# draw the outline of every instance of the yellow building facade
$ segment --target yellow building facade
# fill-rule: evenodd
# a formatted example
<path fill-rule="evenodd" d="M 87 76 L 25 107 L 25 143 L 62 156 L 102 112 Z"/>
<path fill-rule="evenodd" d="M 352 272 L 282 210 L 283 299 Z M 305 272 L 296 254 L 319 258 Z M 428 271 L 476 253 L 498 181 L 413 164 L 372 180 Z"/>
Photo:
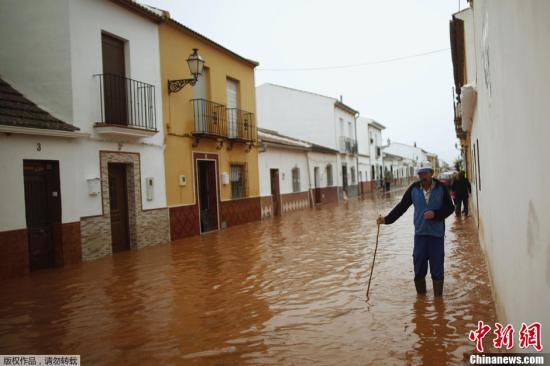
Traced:
<path fill-rule="evenodd" d="M 260 219 L 261 214 L 259 192 L 258 155 L 256 126 L 254 69 L 258 64 L 242 57 L 171 19 L 166 19 L 159 27 L 162 97 L 165 136 L 165 162 L 167 203 L 170 210 L 172 240 Z M 168 84 L 169 80 L 187 79 L 192 78 L 186 60 L 195 48 L 204 60 L 204 68 L 195 85 L 186 85 L 177 92 L 169 91 Z"/>

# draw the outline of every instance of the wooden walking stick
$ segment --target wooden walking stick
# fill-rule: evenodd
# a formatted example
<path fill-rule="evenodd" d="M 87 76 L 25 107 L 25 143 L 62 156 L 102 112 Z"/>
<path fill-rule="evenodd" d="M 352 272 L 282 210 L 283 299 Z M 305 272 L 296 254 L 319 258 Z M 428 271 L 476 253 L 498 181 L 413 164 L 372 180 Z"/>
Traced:
<path fill-rule="evenodd" d="M 373 262 L 371 268 L 367 290 L 366 294 L 367 300 L 368 302 L 369 297 L 369 293 L 373 272 L 375 261 L 377 251 L 379 235 L 380 231 L 380 224 L 377 224 L 377 232 L 375 249 L 373 258 Z"/>

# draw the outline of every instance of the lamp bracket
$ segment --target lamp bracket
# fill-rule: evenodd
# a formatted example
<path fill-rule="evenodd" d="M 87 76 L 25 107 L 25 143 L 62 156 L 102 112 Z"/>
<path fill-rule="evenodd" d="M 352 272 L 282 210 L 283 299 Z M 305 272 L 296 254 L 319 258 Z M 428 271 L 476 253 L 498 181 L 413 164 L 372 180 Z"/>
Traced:
<path fill-rule="evenodd" d="M 189 85 L 193 86 L 197 83 L 197 78 L 191 78 L 189 79 L 169 80 L 168 81 L 168 92 L 169 94 L 178 92 L 182 89 L 187 85 L 189 84 Z"/>

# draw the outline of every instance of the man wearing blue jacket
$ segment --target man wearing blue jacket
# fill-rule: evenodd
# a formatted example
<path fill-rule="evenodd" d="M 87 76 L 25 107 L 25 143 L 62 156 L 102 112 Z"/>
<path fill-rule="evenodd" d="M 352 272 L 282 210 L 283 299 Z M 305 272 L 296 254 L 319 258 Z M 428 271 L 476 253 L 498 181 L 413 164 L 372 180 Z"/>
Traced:
<path fill-rule="evenodd" d="M 390 213 L 384 217 L 380 216 L 377 220 L 377 224 L 392 224 L 407 211 L 410 206 L 414 204 L 414 221 L 415 231 L 413 255 L 413 260 L 415 275 L 414 280 L 417 293 L 422 295 L 426 294 L 426 277 L 429 263 L 430 271 L 433 283 L 434 296 L 442 296 L 444 276 L 444 249 L 445 219 L 454 212 L 454 206 L 448 191 L 444 185 L 433 177 L 433 170 L 431 164 L 427 161 L 421 163 L 417 170 L 419 180 L 411 185 L 405 193 L 402 199 Z"/>

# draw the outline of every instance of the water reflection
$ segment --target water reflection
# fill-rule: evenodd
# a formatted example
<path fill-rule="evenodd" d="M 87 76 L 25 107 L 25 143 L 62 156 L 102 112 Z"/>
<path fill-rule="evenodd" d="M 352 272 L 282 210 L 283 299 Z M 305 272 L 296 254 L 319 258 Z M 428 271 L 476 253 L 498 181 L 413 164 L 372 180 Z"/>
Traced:
<path fill-rule="evenodd" d="M 80 353 L 84 364 L 192 364 L 203 365 L 272 364 L 361 365 L 373 363 L 394 364 L 453 364 L 462 361 L 464 353 L 474 350 L 466 335 L 479 319 L 494 323 L 495 315 L 484 261 L 476 239 L 472 220 L 449 218 L 447 227 L 445 290 L 443 299 L 434 300 L 430 289 L 427 297 L 416 297 L 412 267 L 412 211 L 392 226 L 382 226 L 369 301 L 364 301 L 376 236 L 375 219 L 379 212 L 387 212 L 401 197 L 387 194 L 377 200 L 367 200 L 297 212 L 268 221 L 231 228 L 223 231 L 134 252 L 128 252 L 76 266 L 34 273 L 29 277 L 2 283 L 4 296 L 0 299 L 0 353 Z"/>

